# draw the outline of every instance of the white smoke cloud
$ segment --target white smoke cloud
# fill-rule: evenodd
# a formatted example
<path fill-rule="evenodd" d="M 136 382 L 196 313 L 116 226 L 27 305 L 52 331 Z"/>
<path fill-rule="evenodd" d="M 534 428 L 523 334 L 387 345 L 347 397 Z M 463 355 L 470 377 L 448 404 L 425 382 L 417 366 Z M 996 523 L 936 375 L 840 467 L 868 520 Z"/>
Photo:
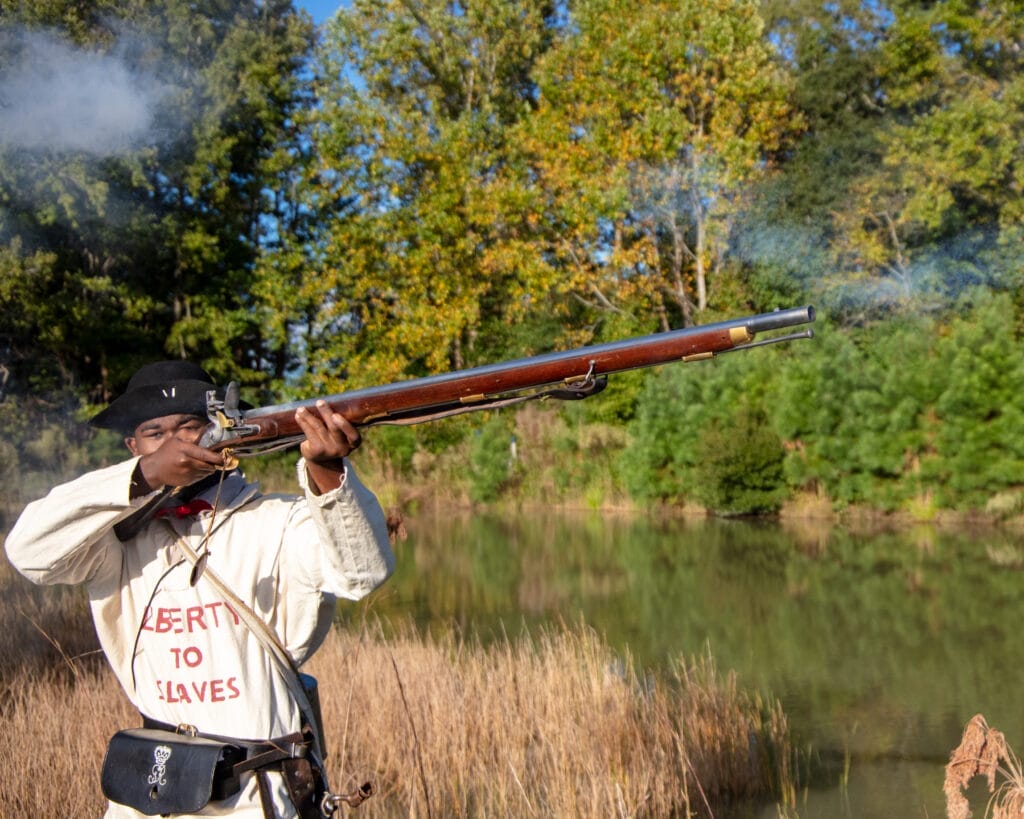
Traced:
<path fill-rule="evenodd" d="M 20 33 L 18 54 L 11 63 L 0 67 L 0 146 L 39 152 L 77 152 L 99 157 L 116 155 L 138 149 L 156 141 L 152 126 L 160 103 L 174 89 L 156 77 L 132 68 L 118 52 L 105 54 L 81 49 L 51 34 L 36 31 Z"/>

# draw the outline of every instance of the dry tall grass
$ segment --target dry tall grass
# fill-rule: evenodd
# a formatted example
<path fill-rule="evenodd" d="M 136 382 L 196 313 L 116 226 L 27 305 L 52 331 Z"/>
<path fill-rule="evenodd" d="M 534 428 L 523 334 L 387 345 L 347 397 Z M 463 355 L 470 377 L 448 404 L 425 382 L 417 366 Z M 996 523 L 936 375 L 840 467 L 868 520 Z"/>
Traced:
<path fill-rule="evenodd" d="M 308 669 L 320 679 L 332 785 L 345 790 L 372 779 L 379 792 L 356 811 L 364 817 L 536 816 L 551 817 L 708 815 L 730 800 L 754 796 L 792 802 L 792 753 L 787 722 L 779 705 L 739 691 L 733 674 L 720 674 L 708 657 L 682 664 L 664 678 L 640 677 L 595 634 L 585 627 L 555 629 L 530 639 L 483 646 L 455 637 L 427 638 L 406 627 L 394 635 L 375 625 L 352 633 L 335 630 Z M 117 729 L 139 723 L 109 671 L 94 655 L 71 660 L 68 645 L 87 650 L 92 629 L 80 595 L 58 594 L 54 605 L 0 571 L 0 590 L 16 607 L 1 606 L 0 659 L 2 740 L 11 761 L 0 781 L 0 816 L 99 816 L 104 808 L 97 781 L 106 740 Z M 61 634 L 60 651 L 40 633 Z"/>
<path fill-rule="evenodd" d="M 968 819 L 973 815 L 965 792 L 973 779 L 980 776 L 986 780 L 989 794 L 985 815 L 997 819 L 1008 819 L 1024 815 L 1024 770 L 1018 757 L 1008 746 L 1002 733 L 988 726 L 983 715 L 978 714 L 971 719 L 965 728 L 960 745 L 954 750 L 947 766 L 944 786 L 948 819 Z"/>
<path fill-rule="evenodd" d="M 368 815 L 465 816 L 670 816 L 706 814 L 709 808 L 731 799 L 779 793 L 791 775 L 788 725 L 779 707 L 739 692 L 733 675 L 719 675 L 710 659 L 679 667 L 671 680 L 640 679 L 591 631 L 581 628 L 546 633 L 537 638 L 482 648 L 451 637 L 432 640 L 408 633 L 383 639 L 378 632 L 356 636 L 336 634 L 311 664 L 320 681 L 329 715 L 332 784 L 347 789 L 367 777 L 377 782 L 381 794 L 362 808 Z"/>

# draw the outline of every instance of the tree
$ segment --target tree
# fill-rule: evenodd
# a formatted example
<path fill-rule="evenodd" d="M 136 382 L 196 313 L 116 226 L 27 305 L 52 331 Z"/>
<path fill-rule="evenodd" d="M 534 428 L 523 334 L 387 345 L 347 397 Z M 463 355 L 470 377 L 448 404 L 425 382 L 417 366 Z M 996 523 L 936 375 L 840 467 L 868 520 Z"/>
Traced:
<path fill-rule="evenodd" d="M 789 80 L 767 42 L 756 2 L 652 2 L 639 5 L 622 0 L 587 0 L 572 5 L 573 34 L 547 56 L 542 65 L 540 107 L 532 128 L 537 161 L 537 184 L 550 199 L 546 221 L 554 225 L 552 251 L 570 273 L 570 291 L 596 313 L 633 313 L 636 325 L 668 327 L 676 323 L 690 324 L 712 303 L 715 284 L 728 255 L 729 227 L 750 184 L 766 172 L 799 122 L 787 100 Z"/>
<path fill-rule="evenodd" d="M 902 1 L 875 8 L 880 20 L 874 37 L 861 41 L 860 50 L 870 55 L 875 89 L 869 104 L 879 112 L 873 117 L 876 160 L 865 164 L 846 189 L 849 197 L 833 213 L 834 266 L 837 272 L 828 283 L 846 312 L 864 317 L 909 308 L 941 309 L 966 288 L 980 283 L 1003 288 L 1020 286 L 1020 270 L 1006 248 L 1019 240 L 1022 210 L 1020 190 L 1024 137 L 1022 56 L 1019 45 L 1024 29 L 1021 3 L 964 2 L 929 4 Z"/>
<path fill-rule="evenodd" d="M 985 502 L 996 492 L 1018 488 L 1024 483 L 1024 445 L 1019 434 L 1024 418 L 1020 397 L 1024 389 L 1024 356 L 1021 352 L 1019 314 L 1008 294 L 989 294 L 977 292 L 972 310 L 966 318 L 956 321 L 939 343 L 936 385 L 941 391 L 934 405 L 938 423 L 934 441 L 936 456 L 929 465 L 929 475 L 942 505 L 984 509 Z"/>
<path fill-rule="evenodd" d="M 778 511 L 788 492 L 784 478 L 785 454 L 781 439 L 770 426 L 764 412 L 741 406 L 736 414 L 720 425 L 709 426 L 702 431 L 697 448 L 697 496 L 706 507 L 721 515 L 741 515 L 772 514 Z"/>
<path fill-rule="evenodd" d="M 290 169 L 305 151 L 305 139 L 296 124 L 312 102 L 304 66 L 315 37 L 309 17 L 295 13 L 290 0 L 239 3 L 213 2 L 196 10 L 195 4 L 179 5 L 176 0 L 163 11 L 167 19 L 144 17 L 145 26 L 171 26 L 163 34 L 169 48 L 182 48 L 170 58 L 185 61 L 187 72 L 197 72 L 175 101 L 177 115 L 190 125 L 189 133 L 147 170 L 148 195 L 159 205 L 161 235 L 173 325 L 167 341 L 167 352 L 201 358 L 214 372 L 248 374 L 249 381 L 261 380 L 261 369 L 280 370 L 278 340 L 264 338 L 263 318 L 253 298 L 256 265 L 268 247 L 281 242 L 290 230 L 298 228 L 287 191 Z M 152 5 L 140 2 L 143 15 Z"/>
<path fill-rule="evenodd" d="M 753 296 L 790 298 L 810 292 L 818 305 L 833 313 L 842 307 L 846 316 L 857 317 L 856 286 L 844 287 L 846 276 L 837 275 L 835 245 L 844 229 L 835 216 L 851 209 L 854 185 L 881 161 L 880 133 L 884 126 L 886 92 L 880 53 L 891 17 L 886 5 L 858 0 L 767 0 L 761 5 L 766 22 L 765 34 L 793 77 L 792 101 L 805 130 L 779 159 L 778 172 L 759 180 L 733 230 L 733 251 L 744 262 L 745 284 Z"/>
<path fill-rule="evenodd" d="M 219 379 L 248 372 L 250 381 L 260 380 L 266 346 L 250 294 L 254 267 L 281 203 L 273 196 L 284 155 L 297 144 L 290 122 L 295 109 L 306 103 L 300 69 L 314 33 L 308 17 L 297 15 L 288 0 L 141 2 L 3 3 L 0 42 L 4 79 L 0 127 L 0 366 L 5 384 L 0 398 L 36 432 L 54 423 L 67 424 L 82 405 L 108 400 L 143 360 L 187 355 L 205 364 Z"/>
<path fill-rule="evenodd" d="M 530 241 L 538 226 L 521 184 L 509 138 L 515 123 L 529 112 L 534 94 L 530 69 L 551 38 L 552 3 L 535 0 L 477 0 L 454 4 L 437 0 L 359 0 L 332 19 L 319 69 L 319 110 L 310 130 L 318 164 L 303 195 L 313 208 L 332 216 L 311 239 L 318 268 L 304 295 L 308 316 L 302 342 L 315 385 L 330 389 L 342 380 L 381 379 L 446 370 L 475 363 L 501 349 L 501 341 L 544 300 L 550 271 Z"/>

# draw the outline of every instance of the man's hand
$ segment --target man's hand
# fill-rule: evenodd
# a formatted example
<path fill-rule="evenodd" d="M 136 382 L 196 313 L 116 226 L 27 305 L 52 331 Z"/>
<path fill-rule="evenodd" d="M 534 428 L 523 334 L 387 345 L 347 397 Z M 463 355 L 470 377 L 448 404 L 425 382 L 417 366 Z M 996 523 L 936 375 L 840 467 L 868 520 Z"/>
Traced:
<path fill-rule="evenodd" d="M 144 494 L 164 486 L 188 486 L 211 474 L 225 464 L 223 453 L 213 451 L 177 437 L 168 436 L 161 443 L 158 448 L 140 457 L 136 475 L 141 477 L 147 486 L 132 487 L 142 491 L 137 494 Z"/>
<path fill-rule="evenodd" d="M 343 416 L 331 410 L 328 404 L 322 400 L 317 402 L 315 412 L 302 407 L 296 410 L 295 419 L 306 438 L 300 446 L 300 452 L 305 459 L 308 474 L 320 494 L 340 487 L 344 473 L 344 458 L 359 446 L 362 440 L 359 431 Z"/>

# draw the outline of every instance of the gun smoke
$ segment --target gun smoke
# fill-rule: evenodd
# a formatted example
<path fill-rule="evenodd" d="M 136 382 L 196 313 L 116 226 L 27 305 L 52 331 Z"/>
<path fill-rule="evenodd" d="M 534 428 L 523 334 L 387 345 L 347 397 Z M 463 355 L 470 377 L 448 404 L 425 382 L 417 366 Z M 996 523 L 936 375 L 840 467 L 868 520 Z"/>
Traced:
<path fill-rule="evenodd" d="M 679 229 L 683 234 L 701 219 L 720 259 L 765 278 L 770 287 L 802 292 L 827 313 L 842 312 L 853 322 L 893 313 L 935 313 L 949 308 L 977 288 L 1001 290 L 1017 289 L 1021 263 L 1020 242 L 1012 240 L 1020 231 L 1002 236 L 995 225 L 973 226 L 957 234 L 917 245 L 908 242 L 890 248 L 890 259 L 869 265 L 836 244 L 828 217 L 799 223 L 777 219 L 770 201 L 758 199 L 755 189 L 728 188 L 709 160 L 696 175 L 677 162 L 660 167 L 637 163 L 631 180 L 633 208 L 638 222 L 653 225 L 665 236 Z"/>
<path fill-rule="evenodd" d="M 137 150 L 160 141 L 154 125 L 160 105 L 174 89 L 155 75 L 132 67 L 128 59 L 128 45 L 121 41 L 108 53 L 82 49 L 52 33 L 40 31 L 8 31 L 4 33 L 3 43 L 7 64 L 0 68 L 0 147 L 38 153 L 74 153 L 99 158 L 119 155 Z"/>

